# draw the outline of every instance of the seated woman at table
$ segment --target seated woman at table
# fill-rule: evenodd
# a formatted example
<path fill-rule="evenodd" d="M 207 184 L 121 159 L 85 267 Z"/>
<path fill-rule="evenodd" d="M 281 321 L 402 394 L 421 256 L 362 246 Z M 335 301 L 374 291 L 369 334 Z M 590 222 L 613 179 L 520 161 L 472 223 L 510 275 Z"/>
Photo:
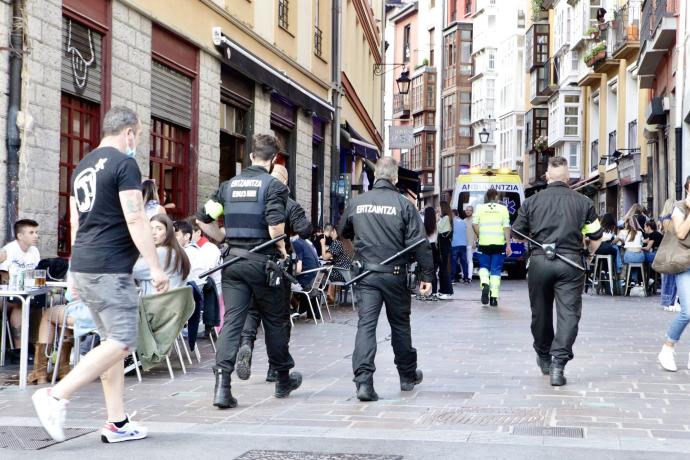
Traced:
<path fill-rule="evenodd" d="M 164 214 L 157 214 L 150 219 L 153 240 L 156 247 L 160 262 L 170 281 L 170 289 L 184 286 L 190 271 L 190 262 L 185 252 L 176 239 L 173 224 L 170 218 Z M 150 270 L 142 257 L 140 257 L 135 264 L 133 270 L 133 275 L 142 295 L 154 294 L 156 291 L 152 283 Z"/>
<path fill-rule="evenodd" d="M 352 263 L 352 257 L 345 248 L 342 241 L 339 236 L 335 226 L 328 224 L 325 229 L 324 235 L 331 238 L 331 242 L 328 246 L 325 238 L 320 240 L 322 251 L 322 259 L 332 261 L 333 267 L 329 280 L 333 282 L 345 282 L 343 275 L 341 270 L 350 270 Z M 336 286 L 329 284 L 328 291 L 328 301 L 333 302 L 335 298 Z"/>
<path fill-rule="evenodd" d="M 604 232 L 601 241 L 601 243 L 595 254 L 600 255 L 610 255 L 614 256 L 615 269 L 617 274 L 620 274 L 623 266 L 620 248 L 618 244 L 623 242 L 617 235 L 617 224 L 611 213 L 605 213 L 601 219 L 601 225 Z"/>
<path fill-rule="evenodd" d="M 57 351 L 57 346 L 54 342 L 57 326 L 67 325 L 73 328 L 73 336 L 79 337 L 97 329 L 88 308 L 83 302 L 77 300 L 66 304 L 43 309 L 38 334 L 38 341 L 35 345 L 34 366 L 33 370 L 28 376 L 28 384 L 45 384 L 49 382 L 47 370 L 48 357 Z M 70 357 L 73 345 L 73 337 L 65 335 L 60 355 L 58 361 L 58 380 L 63 378 L 70 370 Z M 65 296 L 69 300 L 70 293 Z"/>

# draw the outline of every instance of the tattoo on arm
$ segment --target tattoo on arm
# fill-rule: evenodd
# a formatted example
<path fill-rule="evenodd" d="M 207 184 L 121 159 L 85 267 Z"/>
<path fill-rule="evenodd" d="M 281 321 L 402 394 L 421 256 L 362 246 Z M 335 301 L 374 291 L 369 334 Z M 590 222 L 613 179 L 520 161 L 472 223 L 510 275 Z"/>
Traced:
<path fill-rule="evenodd" d="M 129 199 L 126 202 L 126 212 L 129 213 L 137 213 L 141 211 L 141 207 L 140 204 L 133 200 Z"/>

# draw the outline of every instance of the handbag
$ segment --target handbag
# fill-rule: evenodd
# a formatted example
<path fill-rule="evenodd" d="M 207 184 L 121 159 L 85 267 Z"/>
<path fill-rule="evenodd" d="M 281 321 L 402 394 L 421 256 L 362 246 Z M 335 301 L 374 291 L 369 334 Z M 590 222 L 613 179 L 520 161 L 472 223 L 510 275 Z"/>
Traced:
<path fill-rule="evenodd" d="M 672 228 L 665 233 L 655 256 L 652 267 L 656 272 L 664 274 L 676 274 L 684 272 L 690 269 L 690 233 L 683 240 L 679 240 L 676 235 L 675 230 Z M 688 211 L 683 202 L 675 204 L 683 213 L 685 218 Z"/>

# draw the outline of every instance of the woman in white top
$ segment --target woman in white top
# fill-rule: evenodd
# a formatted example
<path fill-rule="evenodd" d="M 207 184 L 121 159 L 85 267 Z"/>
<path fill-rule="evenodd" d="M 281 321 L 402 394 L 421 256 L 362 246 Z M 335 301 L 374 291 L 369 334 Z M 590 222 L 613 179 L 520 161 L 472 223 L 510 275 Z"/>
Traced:
<path fill-rule="evenodd" d="M 620 235 L 623 242 L 624 250 L 623 262 L 626 264 L 631 263 L 645 263 L 645 255 L 643 251 L 642 224 L 640 215 L 634 215 L 626 220 L 624 230 L 621 231 Z M 636 271 L 631 275 L 635 283 L 640 283 L 640 271 Z"/>
<path fill-rule="evenodd" d="M 158 214 L 152 217 L 150 221 L 153 239 L 159 257 L 160 263 L 168 277 L 170 281 L 170 289 L 183 286 L 190 271 L 190 263 L 188 257 L 176 239 L 172 221 L 164 214 Z M 152 283 L 150 269 L 141 256 L 133 267 L 133 275 L 140 289 L 141 295 L 154 294 L 156 290 Z"/>
<path fill-rule="evenodd" d="M 157 214 L 166 214 L 166 211 L 164 207 L 160 205 L 159 201 L 158 188 L 154 179 L 147 179 L 142 182 L 142 192 L 146 216 L 150 219 Z"/>

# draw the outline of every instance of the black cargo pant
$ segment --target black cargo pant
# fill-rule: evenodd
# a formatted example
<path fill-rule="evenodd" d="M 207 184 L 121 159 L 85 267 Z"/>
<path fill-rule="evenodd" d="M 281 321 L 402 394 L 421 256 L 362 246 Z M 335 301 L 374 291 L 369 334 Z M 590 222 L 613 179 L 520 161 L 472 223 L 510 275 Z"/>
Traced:
<path fill-rule="evenodd" d="M 543 255 L 533 254 L 530 259 L 528 282 L 529 294 L 532 314 L 531 329 L 534 340 L 534 348 L 538 355 L 545 357 L 551 356 L 563 364 L 574 358 L 572 348 L 577 336 L 582 306 L 582 295 L 585 278 L 584 272 L 573 267 L 559 259 L 549 260 Z M 570 254 L 562 254 L 579 265 L 582 263 L 578 255 Z M 553 319 L 553 304 L 555 299 L 556 305 L 556 331 L 554 334 Z"/>
<path fill-rule="evenodd" d="M 234 369 L 242 331 L 252 302 L 252 296 L 265 330 L 265 340 L 269 363 L 279 374 L 286 375 L 289 370 L 294 367 L 294 362 L 288 350 L 289 312 L 284 306 L 284 289 L 266 286 L 265 263 L 243 259 L 224 270 L 222 283 L 225 306 L 224 324 L 217 341 L 216 368 L 231 373 Z"/>
<path fill-rule="evenodd" d="M 240 345 L 247 343 L 253 348 L 254 342 L 256 338 L 261 320 L 260 313 L 253 298 L 241 335 L 241 341 Z M 290 298 L 292 294 L 291 290 L 290 283 L 283 279 L 283 307 L 287 310 L 289 316 L 290 308 Z M 288 342 L 290 338 L 291 328 L 289 323 L 288 326 Z"/>
<path fill-rule="evenodd" d="M 392 337 L 391 341 L 395 357 L 394 362 L 400 375 L 404 377 L 414 378 L 417 365 L 417 354 L 416 349 L 412 347 L 410 322 L 411 300 L 411 294 L 406 285 L 406 276 L 384 273 L 373 273 L 361 281 L 356 288 L 358 311 L 359 318 L 354 351 L 352 358 L 354 377 L 353 382 L 362 383 L 372 382 L 375 369 L 375 357 L 377 349 L 376 330 L 381 309 L 384 302 L 386 306 L 386 313 L 391 329 Z"/>

